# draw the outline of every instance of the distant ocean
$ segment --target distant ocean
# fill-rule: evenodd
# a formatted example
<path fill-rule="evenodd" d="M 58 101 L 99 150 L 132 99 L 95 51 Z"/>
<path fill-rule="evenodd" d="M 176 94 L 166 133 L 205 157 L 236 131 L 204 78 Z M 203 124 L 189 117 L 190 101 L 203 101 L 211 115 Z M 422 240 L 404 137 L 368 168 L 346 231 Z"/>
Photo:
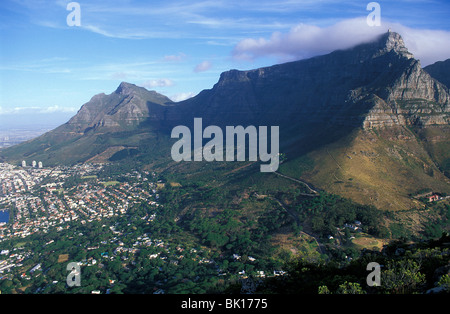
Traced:
<path fill-rule="evenodd" d="M 6 224 L 9 220 L 9 211 L 0 211 L 0 223 L 2 222 L 6 222 Z"/>

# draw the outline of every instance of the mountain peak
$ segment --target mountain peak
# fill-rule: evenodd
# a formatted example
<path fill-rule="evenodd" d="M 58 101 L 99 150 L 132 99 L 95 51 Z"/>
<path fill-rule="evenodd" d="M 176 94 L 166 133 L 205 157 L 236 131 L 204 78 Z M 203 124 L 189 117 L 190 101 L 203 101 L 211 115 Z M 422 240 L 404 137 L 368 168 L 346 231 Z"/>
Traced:
<path fill-rule="evenodd" d="M 125 82 L 121 82 L 115 92 L 116 94 L 125 95 L 131 94 L 134 91 L 140 88 L 134 84 L 129 83 Z"/>
<path fill-rule="evenodd" d="M 389 28 L 388 32 L 387 32 L 379 36 L 376 42 L 379 46 L 380 49 L 379 54 L 382 54 L 394 51 L 400 55 L 409 59 L 414 58 L 413 54 L 409 52 L 405 44 L 401 35 L 397 33 L 392 31 Z"/>

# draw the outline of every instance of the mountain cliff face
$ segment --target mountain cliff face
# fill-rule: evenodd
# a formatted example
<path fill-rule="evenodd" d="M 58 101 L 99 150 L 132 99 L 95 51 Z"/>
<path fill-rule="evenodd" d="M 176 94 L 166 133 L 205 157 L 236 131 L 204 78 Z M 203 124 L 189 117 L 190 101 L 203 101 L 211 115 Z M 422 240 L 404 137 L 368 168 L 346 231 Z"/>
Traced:
<path fill-rule="evenodd" d="M 400 35 L 396 33 L 390 32 L 383 35 L 375 42 L 361 45 L 351 49 L 309 59 L 248 71 L 231 70 L 222 74 L 219 81 L 212 90 L 206 91 L 180 105 L 184 105 L 197 115 L 208 119 L 212 122 L 220 121 L 230 123 L 261 123 L 280 124 L 305 123 L 310 124 L 360 126 L 370 128 L 397 125 L 410 125 L 447 124 L 450 110 L 449 88 L 434 79 L 420 67 L 420 62 L 407 50 Z"/>
<path fill-rule="evenodd" d="M 195 117 L 202 117 L 205 123 L 221 125 L 255 124 L 260 125 L 280 125 L 281 129 L 292 131 L 328 128 L 332 131 L 336 127 L 362 127 L 366 129 L 395 126 L 449 124 L 450 98 L 448 88 L 421 68 L 420 64 L 407 49 L 400 35 L 394 32 L 387 32 L 371 43 L 363 44 L 347 50 L 336 51 L 323 56 L 247 71 L 231 70 L 223 73 L 212 89 L 205 90 L 195 97 L 175 104 L 168 98 L 153 91 L 124 82 L 110 95 L 100 94 L 92 97 L 64 127 L 65 131 L 77 134 L 99 130 L 111 132 L 131 130 L 144 122 L 159 128 L 168 129 L 179 124 L 189 125 Z"/>
<path fill-rule="evenodd" d="M 408 50 L 399 34 L 389 31 L 375 41 L 313 58 L 246 71 L 232 70 L 222 73 L 217 83 L 211 88 L 190 99 L 176 103 L 158 93 L 124 82 L 110 95 L 100 94 L 93 97 L 69 122 L 35 140 L 0 151 L 0 159 L 15 161 L 32 158 L 50 164 L 108 160 L 114 153 L 124 149 L 138 149 L 148 158 L 164 158 L 170 161 L 170 130 L 177 125 L 191 126 L 195 117 L 203 118 L 203 125 L 233 125 L 280 126 L 280 151 L 286 153 L 289 159 L 279 170 L 290 169 L 286 174 L 309 180 L 316 186 L 363 202 L 367 201 L 386 208 L 403 198 L 397 207 L 406 208 L 414 205 L 406 195 L 424 187 L 450 193 L 449 180 L 443 174 L 450 174 L 450 96 L 446 72 L 439 69 L 445 64 L 438 64 L 422 69 L 420 63 Z M 305 165 L 295 158 L 307 155 L 312 165 Z M 297 169 L 311 169 L 305 173 Z"/>
<path fill-rule="evenodd" d="M 430 125 L 444 125 L 449 123 L 450 103 L 449 91 L 447 87 L 432 77 L 425 71 L 421 67 L 419 61 L 414 59 L 411 54 L 405 52 L 406 48 L 403 43 L 400 36 L 394 33 L 388 33 L 388 41 L 393 40 L 397 42 L 398 49 L 403 52 L 397 54 L 405 59 L 402 67 L 396 67 L 394 63 L 389 63 L 383 74 L 382 80 L 383 84 L 367 93 L 363 96 L 371 98 L 375 105 L 369 112 L 363 124 L 364 128 L 381 127 L 397 125 L 417 125 L 421 126 Z M 359 94 L 355 99 L 362 98 Z"/>

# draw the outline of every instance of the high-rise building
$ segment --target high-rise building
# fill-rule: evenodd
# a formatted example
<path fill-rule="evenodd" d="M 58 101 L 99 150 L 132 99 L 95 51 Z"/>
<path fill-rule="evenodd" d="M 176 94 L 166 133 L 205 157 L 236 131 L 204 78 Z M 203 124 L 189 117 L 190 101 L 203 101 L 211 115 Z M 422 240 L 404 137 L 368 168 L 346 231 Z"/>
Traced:
<path fill-rule="evenodd" d="M 41 168 L 39 169 L 43 168 L 43 164 L 40 160 L 38 163 L 38 168 Z"/>
<path fill-rule="evenodd" d="M 32 167 L 35 168 L 37 164 L 36 161 L 32 161 Z"/>
<path fill-rule="evenodd" d="M 22 167 L 26 168 L 24 167 L 26 167 L 26 162 L 24 159 L 22 162 Z"/>

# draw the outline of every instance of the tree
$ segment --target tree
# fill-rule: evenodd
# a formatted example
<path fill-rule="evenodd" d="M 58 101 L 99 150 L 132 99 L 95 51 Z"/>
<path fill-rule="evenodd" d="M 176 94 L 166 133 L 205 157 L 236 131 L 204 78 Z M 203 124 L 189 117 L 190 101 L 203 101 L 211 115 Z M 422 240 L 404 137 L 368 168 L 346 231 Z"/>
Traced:
<path fill-rule="evenodd" d="M 331 292 L 326 285 L 322 286 L 319 286 L 318 290 L 318 294 L 331 294 Z"/>
<path fill-rule="evenodd" d="M 11 294 L 13 289 L 13 284 L 12 280 L 9 280 L 5 279 L 0 282 L 0 290 L 2 294 Z"/>
<path fill-rule="evenodd" d="M 366 294 L 366 293 L 362 288 L 359 283 L 347 282 L 347 281 L 342 284 L 339 287 L 336 292 L 338 294 Z"/>
<path fill-rule="evenodd" d="M 126 287 L 126 285 L 119 283 L 115 283 L 113 287 L 111 288 L 110 293 L 111 294 L 123 294 L 123 291 Z"/>
<path fill-rule="evenodd" d="M 450 292 L 450 276 L 449 274 L 445 274 L 439 279 L 438 284 L 439 287 L 443 287 L 444 288 L 446 292 Z"/>
<path fill-rule="evenodd" d="M 386 270 L 382 272 L 381 279 L 381 284 L 384 290 L 389 293 L 400 294 L 409 294 L 417 291 L 421 284 L 425 283 L 425 275 L 420 272 L 420 265 L 413 260 L 408 259 L 406 260 L 401 260 L 397 261 L 389 262 Z"/>

